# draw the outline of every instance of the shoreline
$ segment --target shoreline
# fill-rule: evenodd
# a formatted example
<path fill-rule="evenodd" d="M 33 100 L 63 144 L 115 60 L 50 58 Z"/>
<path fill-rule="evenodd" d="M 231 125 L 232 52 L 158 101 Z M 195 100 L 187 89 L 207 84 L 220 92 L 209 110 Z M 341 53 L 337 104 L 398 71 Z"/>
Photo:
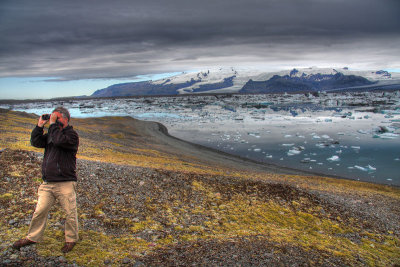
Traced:
<path fill-rule="evenodd" d="M 146 123 L 158 125 L 158 131 L 153 126 L 148 128 L 148 130 L 161 132 L 165 136 L 164 138 L 158 134 L 156 135 L 149 133 L 151 135 L 156 136 L 173 147 L 175 146 L 174 142 L 168 141 L 167 137 L 176 142 L 195 148 L 198 152 L 194 154 L 200 155 L 201 158 L 206 157 L 210 154 L 207 153 L 213 153 L 219 156 L 224 161 L 219 163 L 223 165 L 227 164 L 227 167 L 232 167 L 244 170 L 248 170 L 260 172 L 269 172 L 275 174 L 307 176 L 324 177 L 364 183 L 368 183 L 377 185 L 390 186 L 396 188 L 400 188 L 400 186 L 391 184 L 387 184 L 375 182 L 358 180 L 350 178 L 322 173 L 302 170 L 294 168 L 271 163 L 266 163 L 232 154 L 213 148 L 190 142 L 179 138 L 169 134 L 167 127 L 161 123 L 152 121 L 147 121 L 137 120 Z M 240 166 L 230 164 L 239 162 Z M 247 166 L 246 164 L 251 164 Z"/>

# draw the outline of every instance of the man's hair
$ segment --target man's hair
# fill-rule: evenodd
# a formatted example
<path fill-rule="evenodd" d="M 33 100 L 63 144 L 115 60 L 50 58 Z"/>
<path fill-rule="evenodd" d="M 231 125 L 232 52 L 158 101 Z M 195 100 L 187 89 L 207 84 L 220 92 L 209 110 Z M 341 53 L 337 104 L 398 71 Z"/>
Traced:
<path fill-rule="evenodd" d="M 68 123 L 70 120 L 70 114 L 68 110 L 65 108 L 60 106 L 56 108 L 55 108 L 52 113 L 55 112 L 60 112 L 58 113 L 62 114 L 63 117 L 68 119 Z"/>

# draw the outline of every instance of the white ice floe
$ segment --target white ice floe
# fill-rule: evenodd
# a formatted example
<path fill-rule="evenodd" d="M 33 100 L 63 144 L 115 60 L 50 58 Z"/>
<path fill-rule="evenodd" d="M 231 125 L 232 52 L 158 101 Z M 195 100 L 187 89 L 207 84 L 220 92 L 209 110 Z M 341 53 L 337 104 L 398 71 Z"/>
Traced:
<path fill-rule="evenodd" d="M 364 130 L 359 129 L 358 131 L 357 129 L 357 132 L 363 134 L 367 134 L 368 132 Z"/>
<path fill-rule="evenodd" d="M 340 160 L 339 156 L 335 155 L 334 155 L 329 158 L 327 158 L 328 161 L 335 162 Z"/>
<path fill-rule="evenodd" d="M 254 152 L 261 152 L 261 149 L 260 148 L 256 148 L 255 147 Z"/>
<path fill-rule="evenodd" d="M 375 171 L 376 169 L 376 168 L 370 165 L 369 165 L 365 167 L 360 166 L 356 165 L 353 167 L 359 170 L 368 172 L 369 171 Z"/>
<path fill-rule="evenodd" d="M 293 136 L 291 135 L 286 135 L 283 137 L 287 138 L 291 138 Z"/>
<path fill-rule="evenodd" d="M 376 169 L 376 168 L 370 165 L 368 165 L 367 168 L 371 171 L 375 171 Z"/>
<path fill-rule="evenodd" d="M 316 146 L 320 148 L 326 148 L 326 145 L 323 143 L 318 143 L 314 146 Z"/>
<path fill-rule="evenodd" d="M 313 139 L 320 139 L 321 137 L 317 135 L 313 135 Z"/>
<path fill-rule="evenodd" d="M 329 139 L 331 137 L 327 135 L 322 135 L 321 137 L 325 139 Z"/>
<path fill-rule="evenodd" d="M 282 146 L 294 146 L 294 143 L 288 143 L 290 144 L 284 143 L 286 144 L 282 144 Z"/>
<path fill-rule="evenodd" d="M 366 168 L 356 165 L 353 167 L 362 171 L 368 171 Z"/>
<path fill-rule="evenodd" d="M 303 149 L 302 149 L 299 147 L 295 147 L 293 148 L 287 152 L 288 157 L 289 156 L 292 156 L 300 154 Z"/>
<path fill-rule="evenodd" d="M 397 134 L 392 133 L 388 132 L 387 133 L 377 134 L 373 135 L 373 138 L 388 139 L 393 139 L 398 138 L 399 135 Z"/>
<path fill-rule="evenodd" d="M 356 150 L 359 150 L 360 148 L 360 146 L 352 146 L 350 147 Z"/>

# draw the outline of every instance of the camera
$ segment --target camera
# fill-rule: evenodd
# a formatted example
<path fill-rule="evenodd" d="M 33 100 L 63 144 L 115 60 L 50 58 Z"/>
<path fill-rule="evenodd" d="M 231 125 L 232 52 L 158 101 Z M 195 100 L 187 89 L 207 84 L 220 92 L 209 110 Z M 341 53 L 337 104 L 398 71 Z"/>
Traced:
<path fill-rule="evenodd" d="M 49 120 L 50 119 L 50 115 L 49 114 L 45 114 L 43 115 L 42 116 L 42 120 Z"/>

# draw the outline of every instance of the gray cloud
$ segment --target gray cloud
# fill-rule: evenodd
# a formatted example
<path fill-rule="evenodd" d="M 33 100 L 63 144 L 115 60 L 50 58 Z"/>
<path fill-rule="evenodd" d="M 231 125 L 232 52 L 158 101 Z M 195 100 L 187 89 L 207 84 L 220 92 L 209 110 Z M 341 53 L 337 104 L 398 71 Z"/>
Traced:
<path fill-rule="evenodd" d="M 307 64 L 340 64 L 364 67 L 398 67 L 400 56 L 399 16 L 400 4 L 399 0 L 330 0 L 290 0 L 282 1 L 246 0 L 190 1 L 186 0 L 128 1 L 1 1 L 0 9 L 0 76 L 55 76 L 69 79 L 121 77 L 152 73 L 184 70 L 215 65 L 268 64 L 276 66 Z"/>

